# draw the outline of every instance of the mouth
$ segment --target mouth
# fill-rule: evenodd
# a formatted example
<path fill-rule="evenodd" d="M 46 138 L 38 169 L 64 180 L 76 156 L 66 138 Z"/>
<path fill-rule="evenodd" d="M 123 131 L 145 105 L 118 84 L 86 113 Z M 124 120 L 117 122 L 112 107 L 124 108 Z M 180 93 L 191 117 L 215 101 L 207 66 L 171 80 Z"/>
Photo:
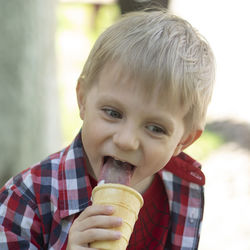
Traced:
<path fill-rule="evenodd" d="M 127 185 L 129 186 L 130 182 L 136 167 L 132 164 L 128 162 L 115 158 L 111 156 L 105 156 L 103 159 L 103 164 L 101 170 L 100 176 L 98 182 L 103 181 L 101 182 L 108 183 L 116 183 L 120 184 Z"/>

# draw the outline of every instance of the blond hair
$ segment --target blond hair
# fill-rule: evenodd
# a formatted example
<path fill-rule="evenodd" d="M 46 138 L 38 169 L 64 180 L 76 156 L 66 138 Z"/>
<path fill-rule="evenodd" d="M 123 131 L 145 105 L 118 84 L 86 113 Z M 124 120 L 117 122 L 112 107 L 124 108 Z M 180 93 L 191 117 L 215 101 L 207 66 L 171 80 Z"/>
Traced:
<path fill-rule="evenodd" d="M 204 126 L 207 108 L 212 95 L 215 70 L 214 61 L 214 57 L 210 47 L 207 42 L 188 22 L 177 16 L 170 14 L 165 10 L 159 10 L 150 12 L 136 12 L 130 13 L 124 16 L 100 35 L 89 55 L 79 79 L 80 81 L 84 79 L 83 86 L 87 92 L 98 78 L 100 72 L 107 64 L 111 63 L 120 65 L 121 71 L 126 70 L 133 77 L 144 83 L 148 94 L 157 86 L 160 90 L 161 98 L 167 98 L 166 93 L 170 94 L 178 99 L 183 107 L 187 108 L 187 113 L 185 119 L 190 129 L 195 129 L 200 126 Z"/>

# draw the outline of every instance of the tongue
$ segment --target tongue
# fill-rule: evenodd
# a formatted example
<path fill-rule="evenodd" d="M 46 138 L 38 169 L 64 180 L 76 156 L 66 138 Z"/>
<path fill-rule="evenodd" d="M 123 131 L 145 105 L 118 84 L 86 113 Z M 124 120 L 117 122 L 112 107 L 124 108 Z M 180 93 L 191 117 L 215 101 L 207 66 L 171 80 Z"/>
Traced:
<path fill-rule="evenodd" d="M 116 160 L 111 157 L 109 157 L 103 166 L 101 172 L 98 182 L 99 183 L 114 183 L 126 185 L 129 185 L 133 172 L 133 167 L 128 163 L 126 163 L 119 161 Z"/>

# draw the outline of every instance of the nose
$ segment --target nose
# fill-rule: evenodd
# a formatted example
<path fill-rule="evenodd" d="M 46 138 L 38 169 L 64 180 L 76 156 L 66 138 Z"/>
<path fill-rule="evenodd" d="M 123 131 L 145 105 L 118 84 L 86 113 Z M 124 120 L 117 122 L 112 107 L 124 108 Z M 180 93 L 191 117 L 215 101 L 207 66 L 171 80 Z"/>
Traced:
<path fill-rule="evenodd" d="M 139 145 L 139 139 L 137 134 L 136 129 L 131 128 L 131 126 L 124 126 L 121 128 L 114 134 L 113 139 L 114 144 L 120 149 L 126 151 L 133 151 L 138 149 Z"/>

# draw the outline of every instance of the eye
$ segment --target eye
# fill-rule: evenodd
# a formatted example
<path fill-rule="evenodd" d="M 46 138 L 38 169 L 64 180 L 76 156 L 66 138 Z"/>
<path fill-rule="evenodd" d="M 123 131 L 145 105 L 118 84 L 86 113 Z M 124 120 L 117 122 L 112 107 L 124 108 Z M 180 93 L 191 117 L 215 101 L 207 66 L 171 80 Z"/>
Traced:
<path fill-rule="evenodd" d="M 115 110 L 111 108 L 104 108 L 102 109 L 106 115 L 112 118 L 117 119 L 122 119 L 122 114 L 118 111 Z"/>
<path fill-rule="evenodd" d="M 164 134 L 162 135 L 167 135 L 167 131 L 163 128 L 158 125 L 147 125 L 147 126 L 146 128 L 151 132 L 158 135 Z"/>

